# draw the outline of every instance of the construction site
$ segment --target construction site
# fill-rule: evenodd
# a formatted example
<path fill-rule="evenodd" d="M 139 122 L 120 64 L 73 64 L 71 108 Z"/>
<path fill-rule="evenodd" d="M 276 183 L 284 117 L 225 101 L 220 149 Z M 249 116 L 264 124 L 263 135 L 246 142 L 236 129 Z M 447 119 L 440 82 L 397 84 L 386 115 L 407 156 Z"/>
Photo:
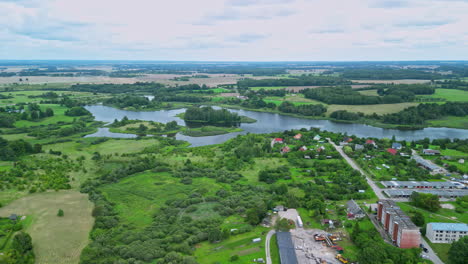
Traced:
<path fill-rule="evenodd" d="M 343 252 L 343 248 L 336 243 L 341 240 L 344 234 L 339 233 L 327 233 L 326 231 L 318 229 L 306 229 L 302 228 L 302 222 L 295 209 L 290 209 L 280 213 L 280 217 L 286 218 L 296 222 L 296 228 L 290 230 L 292 241 L 294 245 L 295 252 L 297 259 L 297 263 L 304 264 L 345 264 L 350 262 L 341 255 Z"/>

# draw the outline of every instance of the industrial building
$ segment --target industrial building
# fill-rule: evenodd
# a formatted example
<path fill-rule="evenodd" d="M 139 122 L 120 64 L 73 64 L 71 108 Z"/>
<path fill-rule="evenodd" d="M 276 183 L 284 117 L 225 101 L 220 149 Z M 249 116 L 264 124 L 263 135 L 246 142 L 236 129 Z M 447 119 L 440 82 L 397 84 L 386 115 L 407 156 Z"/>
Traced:
<path fill-rule="evenodd" d="M 394 198 L 409 198 L 413 192 L 426 193 L 428 193 L 439 196 L 439 198 L 454 199 L 452 198 L 462 197 L 468 195 L 468 190 L 464 189 L 463 190 L 459 189 L 455 190 L 453 189 L 449 190 L 447 189 L 443 190 L 425 189 L 387 189 L 382 191 L 389 197 Z"/>
<path fill-rule="evenodd" d="M 385 230 L 390 236 L 392 240 L 398 247 L 403 248 L 408 248 L 419 247 L 421 238 L 419 229 L 401 209 L 397 206 L 395 202 L 391 200 L 382 199 L 378 201 L 377 210 L 377 220 L 381 222 Z"/>
<path fill-rule="evenodd" d="M 279 249 L 280 259 L 280 263 L 283 264 L 298 264 L 298 262 L 294 246 L 290 232 L 278 232 L 276 233 L 277 237 L 277 244 Z"/>
<path fill-rule="evenodd" d="M 432 162 L 422 158 L 423 157 L 417 156 L 416 155 L 411 158 L 416 161 L 417 164 L 423 167 L 431 172 L 436 174 L 438 173 L 442 174 L 446 172 L 445 169 L 444 169 L 437 165 Z"/>
<path fill-rule="evenodd" d="M 449 182 L 437 182 L 417 181 L 381 181 L 382 185 L 386 188 L 397 188 L 414 189 L 412 188 L 421 189 L 456 189 L 460 187 L 461 186 L 457 183 Z"/>
<path fill-rule="evenodd" d="M 468 235 L 468 225 L 465 223 L 428 223 L 426 230 L 426 237 L 433 243 L 452 243 L 453 241 L 457 241 L 461 238 Z"/>

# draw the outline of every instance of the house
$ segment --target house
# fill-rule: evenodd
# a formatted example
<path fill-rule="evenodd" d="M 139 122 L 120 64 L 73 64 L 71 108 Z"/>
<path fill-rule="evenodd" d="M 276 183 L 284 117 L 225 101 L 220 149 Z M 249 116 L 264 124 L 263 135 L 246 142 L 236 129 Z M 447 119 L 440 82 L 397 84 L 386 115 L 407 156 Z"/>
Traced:
<path fill-rule="evenodd" d="M 305 146 L 303 146 L 299 148 L 299 151 L 305 151 L 309 149 Z"/>
<path fill-rule="evenodd" d="M 386 151 L 391 154 L 394 155 L 398 154 L 397 153 L 397 149 L 392 148 L 388 148 Z"/>
<path fill-rule="evenodd" d="M 322 138 L 318 135 L 315 135 L 313 139 L 313 140 L 318 141 Z"/>
<path fill-rule="evenodd" d="M 261 238 L 256 238 L 252 239 L 253 244 L 254 243 L 257 243 L 261 241 Z"/>
<path fill-rule="evenodd" d="M 347 215 L 348 219 L 359 219 L 365 217 L 365 213 L 364 212 L 357 203 L 353 200 L 350 200 L 346 203 L 347 207 Z"/>
<path fill-rule="evenodd" d="M 281 153 L 286 153 L 290 152 L 290 148 L 288 146 L 284 146 L 286 147 L 281 148 Z"/>
<path fill-rule="evenodd" d="M 273 212 L 285 211 L 288 209 L 284 209 L 286 208 L 282 205 L 277 205 L 274 209 L 273 207 Z"/>
<path fill-rule="evenodd" d="M 276 143 L 284 143 L 284 142 L 282 138 L 275 138 L 274 141 Z"/>
<path fill-rule="evenodd" d="M 465 160 L 464 159 L 460 159 L 459 158 L 458 163 L 463 164 L 464 164 Z"/>
<path fill-rule="evenodd" d="M 375 147 L 376 144 L 374 140 L 368 139 L 367 139 L 365 143 L 365 144 L 374 145 Z"/>
<path fill-rule="evenodd" d="M 298 133 L 300 134 L 295 135 L 294 138 L 295 139 L 299 140 L 300 139 L 302 138 L 302 134 Z"/>
<path fill-rule="evenodd" d="M 425 149 L 423 151 L 424 156 L 425 155 L 439 155 L 441 154 L 439 150 Z"/>
<path fill-rule="evenodd" d="M 304 159 L 311 159 L 311 157 L 307 155 L 306 156 L 305 154 Z"/>
<path fill-rule="evenodd" d="M 426 229 L 426 237 L 433 243 L 452 243 L 453 241 L 457 241 L 461 238 L 468 235 L 468 225 L 465 223 L 428 223 Z"/>
<path fill-rule="evenodd" d="M 18 217 L 16 214 L 11 214 L 9 217 L 10 220 L 15 221 L 19 218 Z"/>
<path fill-rule="evenodd" d="M 352 142 L 353 140 L 353 139 L 349 137 L 345 137 L 343 140 L 343 142 L 348 143 Z"/>
<path fill-rule="evenodd" d="M 392 144 L 392 148 L 398 150 L 400 150 L 402 147 L 403 146 L 399 143 L 395 143 L 397 142 L 393 143 Z"/>
<path fill-rule="evenodd" d="M 318 152 L 322 152 L 321 151 L 325 150 L 325 147 L 323 146 L 321 146 L 315 150 Z"/>
<path fill-rule="evenodd" d="M 364 146 L 359 144 L 355 144 L 355 151 L 362 150 L 364 149 Z"/>

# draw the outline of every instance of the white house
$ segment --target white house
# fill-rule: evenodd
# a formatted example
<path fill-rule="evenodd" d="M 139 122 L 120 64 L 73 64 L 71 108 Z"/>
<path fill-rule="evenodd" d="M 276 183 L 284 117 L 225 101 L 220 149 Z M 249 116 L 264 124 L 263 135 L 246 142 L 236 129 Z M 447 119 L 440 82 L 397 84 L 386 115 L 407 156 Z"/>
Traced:
<path fill-rule="evenodd" d="M 468 225 L 464 223 L 428 223 L 426 230 L 426 237 L 433 243 L 451 243 L 454 241 L 458 241 L 460 238 L 468 235 Z"/>

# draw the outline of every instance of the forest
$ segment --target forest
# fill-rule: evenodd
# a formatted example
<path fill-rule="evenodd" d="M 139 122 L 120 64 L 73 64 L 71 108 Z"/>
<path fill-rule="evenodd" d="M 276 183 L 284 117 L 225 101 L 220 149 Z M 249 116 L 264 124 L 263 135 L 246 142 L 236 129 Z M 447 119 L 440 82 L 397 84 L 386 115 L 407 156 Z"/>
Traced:
<path fill-rule="evenodd" d="M 343 85 L 347 85 L 351 84 L 351 81 L 338 77 L 325 76 L 305 75 L 295 76 L 291 78 L 279 79 L 262 79 L 258 80 L 246 78 L 237 82 L 238 89 L 245 89 L 251 87 L 278 86 L 328 86 Z"/>
<path fill-rule="evenodd" d="M 192 123 L 208 124 L 230 126 L 237 126 L 241 121 L 241 117 L 236 113 L 232 113 L 226 109 L 222 109 L 216 110 L 211 107 L 189 107 L 185 112 L 183 118 L 186 121 Z"/>

